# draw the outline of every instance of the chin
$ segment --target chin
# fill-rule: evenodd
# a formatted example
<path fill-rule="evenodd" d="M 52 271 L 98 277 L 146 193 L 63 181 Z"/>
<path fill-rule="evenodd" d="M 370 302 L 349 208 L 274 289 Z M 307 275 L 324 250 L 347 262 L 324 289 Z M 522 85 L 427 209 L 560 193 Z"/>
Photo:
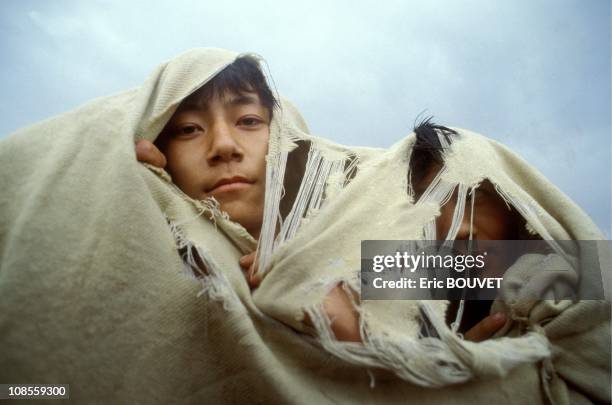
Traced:
<path fill-rule="evenodd" d="M 220 206 L 221 210 L 227 213 L 230 219 L 235 222 L 239 223 L 244 226 L 248 224 L 250 215 L 248 213 L 248 207 L 241 204 L 235 204 L 231 203 L 229 204 L 225 204 L 221 203 Z"/>

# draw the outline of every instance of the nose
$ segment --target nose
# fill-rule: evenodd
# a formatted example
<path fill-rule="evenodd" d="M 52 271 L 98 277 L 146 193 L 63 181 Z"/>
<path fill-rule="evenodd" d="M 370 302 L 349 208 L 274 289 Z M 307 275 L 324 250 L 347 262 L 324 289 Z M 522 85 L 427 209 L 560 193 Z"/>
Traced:
<path fill-rule="evenodd" d="M 226 123 L 217 123 L 209 129 L 210 130 L 208 139 L 210 140 L 209 149 L 206 157 L 208 162 L 211 166 L 233 161 L 237 162 L 243 160 L 244 154 L 240 145 L 236 139 L 236 134 L 234 134 L 231 127 Z"/>
<path fill-rule="evenodd" d="M 470 237 L 470 227 L 471 231 L 472 239 L 477 239 L 477 228 L 475 223 L 471 226 L 470 214 L 470 210 L 467 206 L 466 209 L 455 240 L 468 240 Z"/>
<path fill-rule="evenodd" d="M 454 214 L 456 207 L 456 201 L 453 199 L 442 207 L 440 216 L 436 220 L 436 233 L 438 239 L 446 239 L 446 238 L 451 230 Z M 468 240 L 470 237 L 470 227 L 472 234 L 472 239 L 478 239 L 478 228 L 476 220 L 471 226 L 471 208 L 469 204 L 466 204 L 462 219 L 455 237 L 454 240 Z"/>
<path fill-rule="evenodd" d="M 456 191 L 450 201 L 440 208 L 440 214 L 436 219 L 436 234 L 438 239 L 446 239 L 451 229 L 453 221 L 455 210 L 457 206 L 457 195 Z M 462 220 L 460 224 L 454 240 L 468 240 L 470 237 L 470 227 L 472 234 L 472 239 L 477 239 L 478 233 L 478 228 L 475 216 L 472 225 L 471 212 L 471 205 L 467 200 L 465 207 Z"/>

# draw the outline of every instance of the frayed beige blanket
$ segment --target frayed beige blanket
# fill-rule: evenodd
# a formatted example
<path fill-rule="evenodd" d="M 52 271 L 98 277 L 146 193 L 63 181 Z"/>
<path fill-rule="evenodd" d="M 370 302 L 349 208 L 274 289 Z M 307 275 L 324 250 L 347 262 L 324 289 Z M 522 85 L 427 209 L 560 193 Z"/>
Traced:
<path fill-rule="evenodd" d="M 93 101 L 80 108 L 22 130 L 0 143 L 0 383 L 69 383 L 71 400 L 88 403 L 477 403 L 517 403 L 610 401 L 610 306 L 608 301 L 508 303 L 513 319 L 500 338 L 480 343 L 465 342 L 442 322 L 447 302 L 382 301 L 358 303 L 365 344 L 336 342 L 320 304 L 331 287 L 340 282 L 358 291 L 360 239 L 419 239 L 438 211 L 440 201 L 415 205 L 406 179 L 412 136 L 387 150 L 344 147 L 309 135 L 299 113 L 284 101 L 271 126 L 264 226 L 259 247 L 259 265 L 265 276 L 260 287 L 252 293 L 237 262 L 241 255 L 256 248 L 256 241 L 238 224 L 232 222 L 210 201 L 193 201 L 174 186 L 165 172 L 136 162 L 133 142 L 140 138 L 155 139 L 180 102 L 237 57 L 235 53 L 216 49 L 192 50 L 160 66 L 140 88 Z M 501 145 L 465 130 L 447 160 L 446 184 L 470 186 L 490 175 L 510 202 L 521 206 L 529 227 L 547 239 L 601 239 L 601 234 L 586 215 L 536 171 Z M 418 335 L 423 313 L 438 328 L 438 339 Z M 467 171 L 462 164 L 478 151 L 490 157 Z M 301 323 L 305 312 L 314 320 L 314 331 Z"/>

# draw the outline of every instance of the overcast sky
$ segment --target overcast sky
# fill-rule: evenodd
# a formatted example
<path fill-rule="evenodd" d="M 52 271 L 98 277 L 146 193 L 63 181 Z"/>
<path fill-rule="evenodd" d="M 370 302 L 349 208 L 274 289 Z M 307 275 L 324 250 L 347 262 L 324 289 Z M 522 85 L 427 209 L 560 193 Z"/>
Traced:
<path fill-rule="evenodd" d="M 87 100 L 139 85 L 157 64 L 189 48 L 207 46 L 257 52 L 266 58 L 278 90 L 301 109 L 313 133 L 347 144 L 387 147 L 410 133 L 417 116 L 424 111 L 442 124 L 467 128 L 500 140 L 532 163 L 587 211 L 610 238 L 611 222 L 611 61 L 610 2 L 605 0 L 425 1 L 310 1 L 297 4 L 286 1 L 90 1 L 20 1 L 0 2 L 0 83 L 3 101 L 0 105 L 0 138 L 24 126 L 78 106 Z"/>

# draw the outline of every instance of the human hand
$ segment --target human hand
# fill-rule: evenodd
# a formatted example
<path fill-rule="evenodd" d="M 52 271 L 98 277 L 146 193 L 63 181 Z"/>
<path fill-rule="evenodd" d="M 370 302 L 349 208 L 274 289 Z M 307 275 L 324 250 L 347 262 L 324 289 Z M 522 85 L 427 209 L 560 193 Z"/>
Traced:
<path fill-rule="evenodd" d="M 464 338 L 467 340 L 474 342 L 480 342 L 485 340 L 489 338 L 500 329 L 501 329 L 507 320 L 507 316 L 503 312 L 499 312 L 492 315 L 487 316 L 465 333 Z"/>
<path fill-rule="evenodd" d="M 323 308 L 328 318 L 332 321 L 330 327 L 337 340 L 348 342 L 363 342 L 360 331 L 360 315 L 355 308 L 347 290 L 344 289 L 341 285 L 337 285 L 331 290 L 325 298 L 323 304 Z M 307 317 L 305 317 L 305 324 L 313 322 Z M 353 293 L 353 299 L 357 299 L 357 295 Z"/>
<path fill-rule="evenodd" d="M 324 310 L 329 319 L 333 319 L 331 326 L 332 331 L 338 340 L 345 341 L 361 342 L 359 330 L 359 315 L 355 310 L 347 294 L 340 286 L 336 286 L 329 292 L 324 301 Z M 239 261 L 240 265 L 245 271 L 245 275 L 248 284 L 251 289 L 257 288 L 261 282 L 262 278 L 258 273 L 256 276 L 257 264 L 255 261 L 256 251 L 241 257 Z M 305 314 L 304 323 L 312 328 L 313 325 L 307 314 Z"/>
<path fill-rule="evenodd" d="M 353 308 L 347 295 L 338 285 L 329 292 L 324 302 L 324 308 L 329 318 L 336 320 L 332 324 L 333 331 L 337 338 L 342 341 L 362 341 L 359 332 L 359 315 Z M 465 333 L 464 339 L 474 342 L 480 342 L 489 338 L 503 327 L 508 317 L 501 311 L 492 315 L 487 316 Z M 261 282 L 261 275 L 256 275 L 257 265 L 255 261 L 255 251 L 241 257 L 239 261 L 240 265 L 245 271 L 245 275 L 248 284 L 251 289 L 257 288 Z M 312 327 L 312 323 L 306 315 L 305 323 Z"/>
<path fill-rule="evenodd" d="M 246 255 L 245 255 L 240 258 L 239 263 L 245 272 L 245 276 L 248 284 L 251 289 L 257 288 L 261 282 L 261 275 L 255 274 L 257 270 L 257 263 L 255 262 L 256 252 L 252 252 Z"/>
<path fill-rule="evenodd" d="M 331 323 L 331 328 L 338 340 L 343 341 L 362 342 L 359 327 L 359 313 L 355 310 L 347 292 L 338 285 L 332 289 L 326 297 L 324 303 L 324 309 L 329 319 L 335 320 Z M 464 339 L 474 342 L 480 342 L 489 338 L 505 325 L 507 317 L 503 312 L 499 312 L 492 315 L 487 316 L 465 333 Z M 304 321 L 307 325 L 312 326 L 311 320 L 307 316 Z"/>
<path fill-rule="evenodd" d="M 152 165 L 160 168 L 164 168 L 167 162 L 165 157 L 161 151 L 151 142 L 147 140 L 141 139 L 136 142 L 135 146 L 136 156 L 138 161 L 144 163 L 148 163 Z"/>

